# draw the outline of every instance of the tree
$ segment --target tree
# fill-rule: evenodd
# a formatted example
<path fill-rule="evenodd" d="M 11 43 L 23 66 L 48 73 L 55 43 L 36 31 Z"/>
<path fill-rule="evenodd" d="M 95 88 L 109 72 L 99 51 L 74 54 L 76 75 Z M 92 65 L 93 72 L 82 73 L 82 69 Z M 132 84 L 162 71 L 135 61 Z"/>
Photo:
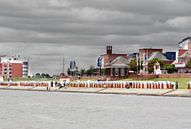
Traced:
<path fill-rule="evenodd" d="M 41 73 L 41 77 L 44 78 L 45 78 L 46 74 L 45 73 Z"/>
<path fill-rule="evenodd" d="M 137 71 L 137 60 L 136 59 L 132 59 L 130 62 L 130 70 L 135 71 Z"/>
<path fill-rule="evenodd" d="M 167 70 L 168 73 L 172 73 L 176 71 L 175 65 L 171 64 L 165 64 L 163 67 L 163 69 Z"/>
<path fill-rule="evenodd" d="M 90 65 L 90 68 L 88 69 L 86 73 L 87 73 L 87 75 L 91 76 L 92 75 L 96 75 L 98 73 L 99 69 L 94 67 L 95 66 Z"/>
<path fill-rule="evenodd" d="M 187 62 L 186 67 L 191 68 L 191 57 L 190 60 Z"/>
<path fill-rule="evenodd" d="M 71 71 L 70 73 L 70 68 L 67 69 L 67 74 L 70 75 Z"/>
<path fill-rule="evenodd" d="M 148 64 L 148 69 L 149 73 L 153 73 L 154 71 L 154 67 L 155 63 L 159 62 L 161 69 L 163 68 L 164 64 L 165 63 L 157 58 L 153 58 L 155 59 L 149 61 Z"/>
<path fill-rule="evenodd" d="M 35 76 L 35 77 L 39 77 L 37 78 L 41 77 L 40 73 L 36 73 Z"/>
<path fill-rule="evenodd" d="M 83 76 L 86 72 L 86 70 L 85 69 L 81 69 L 80 72 L 81 76 Z"/>
<path fill-rule="evenodd" d="M 51 78 L 49 74 L 46 73 L 45 76 L 47 78 Z"/>

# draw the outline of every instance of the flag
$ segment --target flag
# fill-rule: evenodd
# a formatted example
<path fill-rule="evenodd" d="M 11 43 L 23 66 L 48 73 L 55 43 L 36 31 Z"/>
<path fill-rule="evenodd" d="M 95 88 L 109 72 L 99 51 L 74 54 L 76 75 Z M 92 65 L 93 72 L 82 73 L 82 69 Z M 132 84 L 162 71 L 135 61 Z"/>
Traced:
<path fill-rule="evenodd" d="M 97 62 L 97 66 L 100 67 L 102 66 L 102 57 L 100 57 L 102 56 L 98 57 Z"/>

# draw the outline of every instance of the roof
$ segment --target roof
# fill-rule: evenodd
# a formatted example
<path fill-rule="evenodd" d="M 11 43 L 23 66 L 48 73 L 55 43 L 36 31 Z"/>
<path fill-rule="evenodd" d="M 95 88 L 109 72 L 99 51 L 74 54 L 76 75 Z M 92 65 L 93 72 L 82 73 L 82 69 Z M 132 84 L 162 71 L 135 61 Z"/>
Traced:
<path fill-rule="evenodd" d="M 102 56 L 103 60 L 104 58 L 104 66 L 106 66 L 110 65 L 111 62 L 118 57 L 121 56 L 127 59 L 128 59 L 128 55 L 126 54 L 105 54 L 103 55 Z"/>
<path fill-rule="evenodd" d="M 180 56 L 184 54 L 187 50 L 181 49 L 179 49 L 178 54 L 178 56 Z"/>
<path fill-rule="evenodd" d="M 113 61 L 111 61 L 108 67 L 110 68 L 114 67 L 117 68 L 115 67 L 124 68 L 129 68 L 129 63 L 128 59 L 122 56 L 120 56 L 116 57 Z"/>
<path fill-rule="evenodd" d="M 157 58 L 163 61 L 171 61 L 167 59 L 162 53 L 158 52 L 152 52 L 152 53 L 148 60 L 154 60 L 152 59 Z"/>
<path fill-rule="evenodd" d="M 188 51 L 185 52 L 185 53 L 178 57 L 181 58 L 191 57 L 191 53 Z"/>
<path fill-rule="evenodd" d="M 187 40 L 191 40 L 191 37 L 186 37 L 188 38 L 184 38 L 181 42 L 177 43 L 180 44 L 185 41 Z"/>
<path fill-rule="evenodd" d="M 142 50 L 164 50 L 161 48 L 143 48 L 139 49 L 139 51 Z"/>

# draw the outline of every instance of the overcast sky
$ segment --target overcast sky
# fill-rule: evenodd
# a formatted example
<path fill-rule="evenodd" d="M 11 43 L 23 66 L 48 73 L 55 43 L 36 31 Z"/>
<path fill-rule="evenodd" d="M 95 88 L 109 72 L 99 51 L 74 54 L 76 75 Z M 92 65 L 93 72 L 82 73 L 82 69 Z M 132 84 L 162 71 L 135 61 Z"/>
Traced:
<path fill-rule="evenodd" d="M 65 69 L 67 69 L 70 60 L 76 60 L 77 64 L 80 68 L 86 68 L 90 65 L 96 65 L 96 59 L 100 54 L 105 53 L 105 45 L 113 45 L 113 51 L 117 53 L 126 53 L 137 52 L 139 48 L 145 47 L 162 48 L 169 51 L 175 51 L 177 48 L 177 43 L 186 37 L 191 36 L 191 0 L 0 0 L 0 54 L 12 55 L 19 54 L 30 59 L 31 73 L 40 72 L 51 73 L 59 73 L 62 69 L 62 58 L 65 57 Z"/>

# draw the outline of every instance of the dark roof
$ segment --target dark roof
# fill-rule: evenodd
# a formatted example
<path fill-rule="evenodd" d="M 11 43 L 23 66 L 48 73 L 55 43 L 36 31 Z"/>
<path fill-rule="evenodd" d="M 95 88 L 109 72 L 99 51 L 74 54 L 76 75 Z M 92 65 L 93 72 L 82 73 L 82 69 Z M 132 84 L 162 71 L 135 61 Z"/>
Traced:
<path fill-rule="evenodd" d="M 138 49 L 141 50 L 162 50 L 162 48 L 140 48 L 142 49 Z"/>
<path fill-rule="evenodd" d="M 177 43 L 180 44 L 185 41 L 189 39 L 191 39 L 191 37 L 186 37 L 188 38 L 184 38 L 181 42 Z"/>

